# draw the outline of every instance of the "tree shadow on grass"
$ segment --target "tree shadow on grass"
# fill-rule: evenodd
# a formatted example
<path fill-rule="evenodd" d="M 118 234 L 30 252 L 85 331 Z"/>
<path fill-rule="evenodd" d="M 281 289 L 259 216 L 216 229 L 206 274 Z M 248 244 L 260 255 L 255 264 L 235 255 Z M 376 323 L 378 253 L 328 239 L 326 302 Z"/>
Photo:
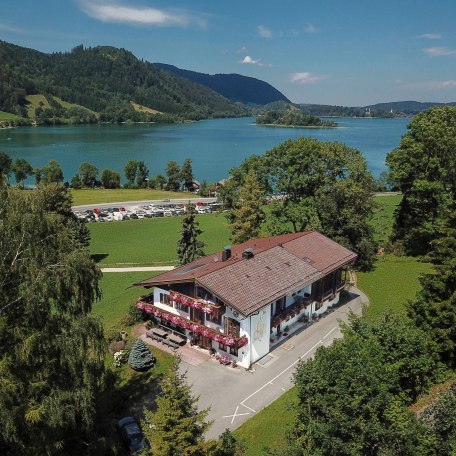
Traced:
<path fill-rule="evenodd" d="M 100 263 L 103 260 L 109 256 L 109 254 L 103 253 L 99 254 L 92 254 L 91 257 L 96 263 Z"/>

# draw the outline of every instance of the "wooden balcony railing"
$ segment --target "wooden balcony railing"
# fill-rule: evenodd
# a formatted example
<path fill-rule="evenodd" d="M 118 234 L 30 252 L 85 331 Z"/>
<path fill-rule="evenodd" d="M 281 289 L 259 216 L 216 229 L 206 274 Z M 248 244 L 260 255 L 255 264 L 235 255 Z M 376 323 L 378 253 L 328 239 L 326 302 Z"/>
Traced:
<path fill-rule="evenodd" d="M 220 309 L 220 306 L 210 303 L 204 300 L 191 297 L 175 291 L 170 291 L 170 300 L 188 306 L 198 309 L 202 310 L 204 313 L 211 314 L 216 310 Z"/>
<path fill-rule="evenodd" d="M 180 327 L 209 338 L 225 345 L 232 347 L 240 348 L 247 344 L 248 340 L 246 336 L 239 337 L 238 339 L 224 333 L 221 333 L 211 328 L 205 326 L 196 322 L 167 311 L 157 307 L 152 303 L 144 299 L 139 298 L 135 306 L 149 314 L 150 314 L 168 321 Z"/>
<path fill-rule="evenodd" d="M 306 307 L 311 304 L 311 298 L 307 297 L 303 298 L 298 300 L 290 306 L 284 309 L 279 313 L 275 314 L 272 319 L 271 324 L 272 327 L 276 327 L 282 322 L 289 320 L 298 314 Z"/>

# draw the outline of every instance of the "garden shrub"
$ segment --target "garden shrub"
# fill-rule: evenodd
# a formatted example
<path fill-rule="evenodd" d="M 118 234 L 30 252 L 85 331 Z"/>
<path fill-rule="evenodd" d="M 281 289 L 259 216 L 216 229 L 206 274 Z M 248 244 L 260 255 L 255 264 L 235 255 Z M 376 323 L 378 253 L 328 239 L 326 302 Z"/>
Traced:
<path fill-rule="evenodd" d="M 139 339 L 134 343 L 128 358 L 128 363 L 133 370 L 140 371 L 144 371 L 149 369 L 153 367 L 156 361 L 154 357 L 151 353 L 148 347 L 143 340 Z"/>

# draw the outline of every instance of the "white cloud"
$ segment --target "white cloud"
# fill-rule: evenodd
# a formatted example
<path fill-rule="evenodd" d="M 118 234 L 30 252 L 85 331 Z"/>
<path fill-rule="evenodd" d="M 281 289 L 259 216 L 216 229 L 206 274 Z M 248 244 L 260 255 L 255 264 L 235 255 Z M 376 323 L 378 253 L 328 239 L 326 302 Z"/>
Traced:
<path fill-rule="evenodd" d="M 244 54 L 248 53 L 248 51 L 247 47 L 243 46 L 235 52 L 238 52 L 236 53 Z"/>
<path fill-rule="evenodd" d="M 83 12 L 95 19 L 106 22 L 124 23 L 134 25 L 165 26 L 186 26 L 194 23 L 201 27 L 205 27 L 207 24 L 205 19 L 195 17 L 183 10 L 167 10 L 148 7 L 124 5 L 120 3 L 109 3 L 104 0 L 79 0 L 79 5 Z"/>
<path fill-rule="evenodd" d="M 319 31 L 313 24 L 309 23 L 304 27 L 304 31 L 307 33 L 318 33 Z"/>
<path fill-rule="evenodd" d="M 427 33 L 419 35 L 418 34 L 417 38 L 424 39 L 438 40 L 442 39 L 442 35 L 438 33 Z"/>
<path fill-rule="evenodd" d="M 260 37 L 265 38 L 272 38 L 272 31 L 266 27 L 262 25 L 258 25 L 260 26 L 257 26 L 257 30 Z"/>
<path fill-rule="evenodd" d="M 400 88 L 408 90 L 442 90 L 456 88 L 456 80 L 447 80 L 443 81 L 429 81 L 414 83 L 410 83 L 400 84 Z"/>
<path fill-rule="evenodd" d="M 23 31 L 24 30 L 8 25 L 9 24 L 0 23 L 0 31 L 5 31 L 9 32 L 22 33 Z"/>
<path fill-rule="evenodd" d="M 456 54 L 456 49 L 450 49 L 446 47 L 442 46 L 438 47 L 434 47 L 428 48 L 423 49 L 423 52 L 432 57 L 435 57 L 452 55 Z"/>
<path fill-rule="evenodd" d="M 254 59 L 248 55 L 239 63 L 246 64 L 251 64 L 256 65 L 262 67 L 269 67 L 273 66 L 271 64 L 267 64 L 262 62 L 261 59 Z"/>
<path fill-rule="evenodd" d="M 304 84 L 314 84 L 314 83 L 328 79 L 330 77 L 327 75 L 316 75 L 310 72 L 299 72 L 291 74 L 291 82 L 293 83 Z"/>

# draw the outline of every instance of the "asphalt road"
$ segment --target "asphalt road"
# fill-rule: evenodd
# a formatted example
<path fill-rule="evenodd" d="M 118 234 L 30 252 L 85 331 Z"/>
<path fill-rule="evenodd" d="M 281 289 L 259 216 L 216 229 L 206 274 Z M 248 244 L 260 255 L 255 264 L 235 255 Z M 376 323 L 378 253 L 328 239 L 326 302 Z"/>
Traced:
<path fill-rule="evenodd" d="M 213 358 L 195 367 L 182 361 L 181 368 L 187 371 L 188 382 L 192 385 L 192 393 L 200 396 L 199 403 L 199 409 L 211 407 L 208 419 L 214 421 L 206 436 L 208 438 L 218 437 L 227 428 L 233 430 L 267 406 L 293 386 L 292 379 L 293 374 L 300 360 L 306 360 L 312 357 L 319 346 L 329 346 L 336 339 L 341 337 L 338 320 L 347 321 L 348 311 L 353 310 L 357 315 L 361 313 L 363 304 L 368 304 L 368 298 L 359 289 L 351 288 L 352 298 L 350 302 L 328 314 L 306 329 L 297 332 L 272 351 L 268 360 L 263 366 L 257 363 L 253 364 L 254 372 L 250 372 L 242 368 L 233 368 L 221 365 Z"/>

